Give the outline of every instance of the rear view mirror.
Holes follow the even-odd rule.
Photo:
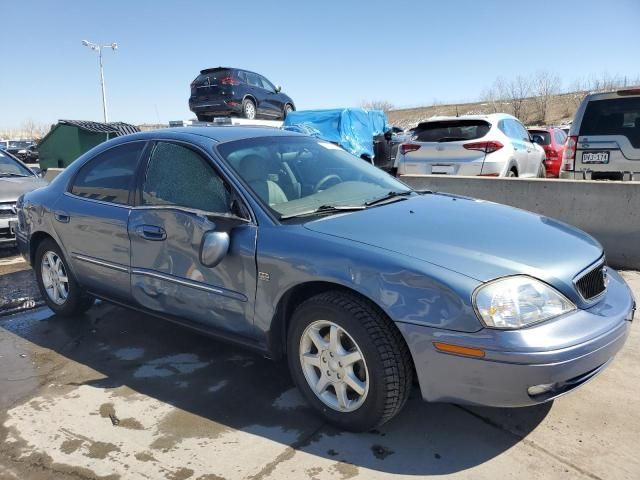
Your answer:
[[[228,232],[208,231],[203,235],[200,251],[200,260],[203,265],[207,267],[212,268],[216,266],[221,262],[228,252],[229,249],[230,239]]]

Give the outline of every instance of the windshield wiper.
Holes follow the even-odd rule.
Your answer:
[[[409,196],[414,193],[418,193],[412,190],[402,191],[404,192],[392,191],[388,192],[387,194],[383,196],[365,203],[365,206],[370,206],[382,203],[388,200],[396,198],[400,199],[400,198]]]
[[[347,211],[363,210],[367,207],[364,205],[322,205],[317,208],[297,213],[291,214],[282,215],[278,218],[282,219],[287,219],[297,217],[307,216],[316,214],[329,213],[337,213]]]
[[[21,174],[15,173],[0,173],[0,177],[28,177],[28,175]]]

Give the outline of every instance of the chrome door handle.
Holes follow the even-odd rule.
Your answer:
[[[156,241],[161,241],[165,240],[167,236],[165,231],[162,227],[151,225],[141,225],[136,228],[136,233],[141,237],[147,240]]]

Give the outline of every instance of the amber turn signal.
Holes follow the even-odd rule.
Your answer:
[[[439,342],[433,342],[434,347],[438,350],[442,352],[472,357],[481,358],[485,357],[485,351],[480,349],[451,344]]]

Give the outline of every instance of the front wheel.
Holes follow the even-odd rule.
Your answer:
[[[413,373],[409,350],[399,331],[384,314],[364,300],[346,292],[330,291],[310,298],[298,307],[292,317],[288,334],[288,360],[293,379],[309,403],[330,422],[345,430],[356,431],[368,431],[388,421],[402,409],[409,395]]]
[[[283,120],[294,110],[293,106],[290,104],[286,104],[283,111]]]
[[[37,249],[34,267],[38,285],[41,295],[49,308],[59,315],[66,316],[82,313],[93,305],[94,299],[83,292],[70,270],[64,257],[58,245],[52,240],[44,240]]]

